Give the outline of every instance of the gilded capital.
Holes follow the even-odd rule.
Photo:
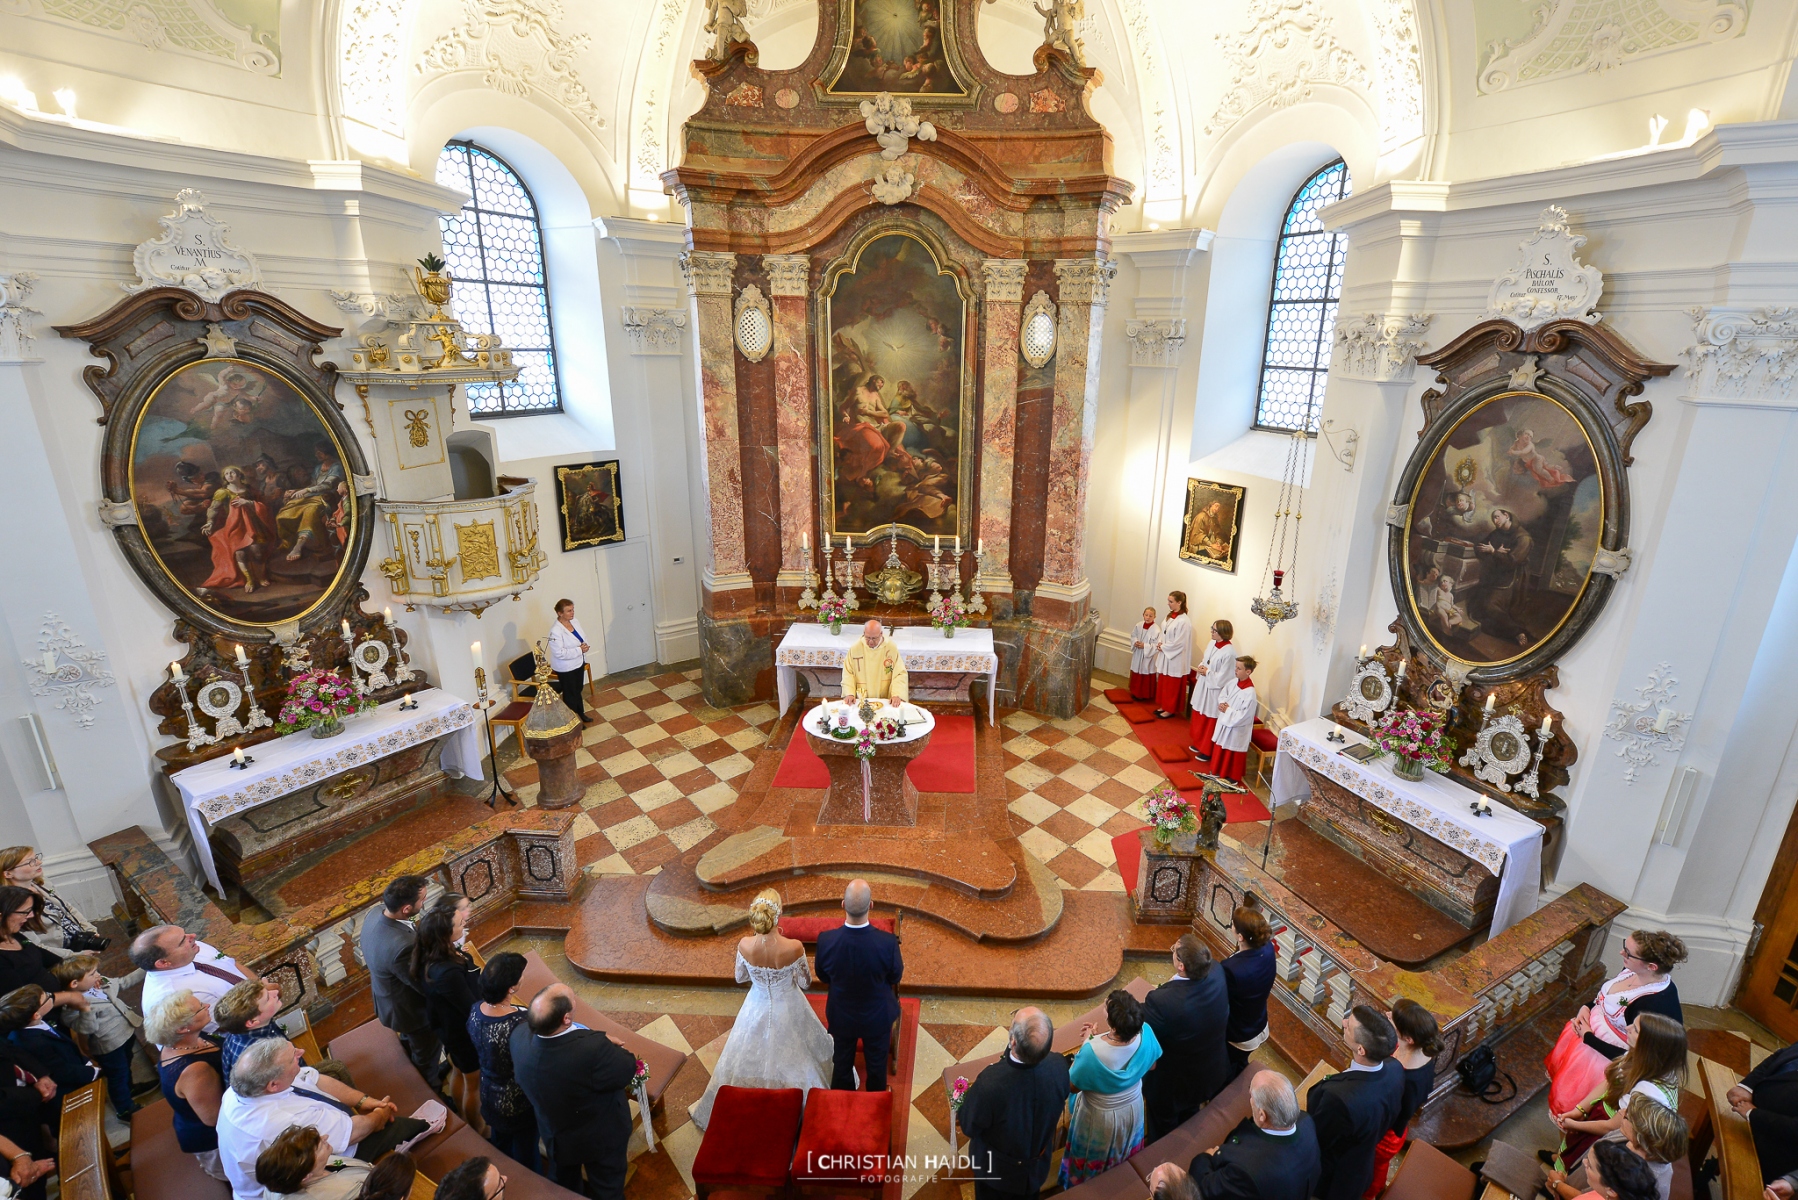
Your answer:
[[[770,296],[807,296],[809,289],[809,256],[802,254],[765,255],[762,260],[768,276]]]
[[[1107,302],[1109,284],[1116,272],[1116,264],[1102,259],[1055,260],[1055,271],[1060,284],[1060,305],[1081,304],[1103,307]]]
[[[688,251],[681,258],[682,268],[691,294],[695,296],[730,296],[736,259],[735,254],[722,252]]]
[[[1028,264],[1023,259],[988,259],[983,261],[983,271],[986,287],[986,301],[993,303],[1021,303]]]

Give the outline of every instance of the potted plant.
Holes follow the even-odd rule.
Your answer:
[[[838,597],[827,597],[818,603],[818,619],[820,624],[827,625],[831,634],[835,636],[840,634],[842,623],[848,612],[846,600]]]
[[[1412,781],[1422,780],[1426,768],[1444,774],[1449,768],[1454,747],[1445,734],[1446,722],[1441,714],[1410,709],[1389,711],[1373,723],[1373,743],[1380,753],[1391,757],[1394,774],[1400,778]]]
[[[953,638],[956,629],[969,623],[967,612],[959,594],[952,592],[929,609],[932,626],[940,628],[945,638]]]
[[[376,706],[373,699],[358,695],[354,685],[343,679],[336,671],[316,670],[297,675],[289,682],[286,698],[278,714],[277,728],[282,734],[309,728],[316,739],[330,737],[343,732],[343,719]]]
[[[1145,797],[1144,805],[1157,842],[1167,848],[1190,850],[1195,847],[1198,822],[1193,807],[1170,783],[1164,782]]]

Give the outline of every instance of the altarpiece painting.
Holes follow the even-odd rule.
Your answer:
[[[823,396],[821,428],[831,431],[822,450],[828,531],[864,535],[896,523],[921,537],[953,537],[960,531],[969,455],[962,433],[971,426],[972,383],[966,361],[966,297],[956,276],[941,265],[929,245],[910,232],[881,231],[859,245],[828,279],[824,295],[828,394]]]
[[[846,54],[841,46],[825,76],[832,80],[828,89],[831,95],[871,95],[886,91],[894,95],[935,95],[958,97],[968,94],[953,64],[952,40],[946,37],[945,19],[953,19],[948,0],[841,0],[846,9],[842,26],[848,35]]]

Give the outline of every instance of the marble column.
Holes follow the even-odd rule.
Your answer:
[[[704,588],[710,595],[752,588],[745,547],[741,454],[735,370],[733,279],[736,256],[729,253],[689,251],[682,262],[694,306],[699,375],[701,380],[701,456],[706,485],[706,515],[710,554],[703,577]]]
[[[809,257],[803,254],[764,255],[773,315],[773,337],[781,552],[777,588],[803,589],[808,557],[802,545],[802,536],[812,533],[815,514],[815,475],[812,458],[814,417],[811,387],[811,361],[808,323]],[[811,555],[819,553],[814,537]]]
[[[1054,263],[1060,292],[1043,572],[1037,596],[1063,601],[1072,620],[1082,617],[1090,591],[1085,560],[1086,499],[1097,409],[1101,339],[1108,289],[1117,267],[1101,259],[1073,259]]]
[[[988,259],[982,264],[986,287],[984,320],[985,342],[981,444],[980,501],[974,536],[986,545],[987,557],[975,587],[988,594],[1007,594],[1013,590],[1010,569],[1012,510],[1021,309],[1028,263],[1021,259]]]

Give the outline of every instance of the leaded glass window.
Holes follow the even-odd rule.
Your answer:
[[[1286,213],[1275,259],[1255,427],[1269,430],[1316,432],[1329,366],[1346,250],[1346,236],[1326,230],[1318,216],[1320,209],[1351,194],[1351,181],[1345,163],[1339,160],[1319,170],[1298,189]]]
[[[492,417],[560,411],[561,405],[539,214],[531,194],[516,172],[494,153],[470,142],[451,142],[440,153],[436,182],[470,192],[471,198],[456,215],[441,219],[444,258],[454,281],[452,312],[467,332],[498,334],[522,370],[514,382],[466,386],[471,416]]]

